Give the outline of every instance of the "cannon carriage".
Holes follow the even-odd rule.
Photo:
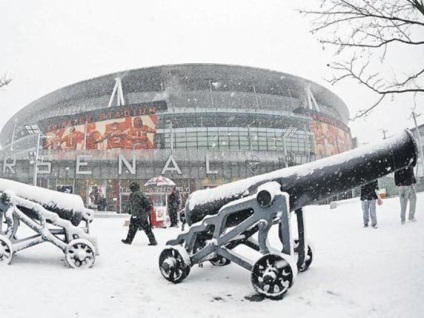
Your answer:
[[[17,252],[45,242],[50,242],[63,251],[66,264],[72,268],[84,268],[93,266],[98,252],[97,239],[89,234],[89,224],[94,220],[94,212],[84,207],[81,197],[76,195],[63,193],[0,178],[0,264],[10,264],[14,256]],[[28,236],[28,231],[19,231],[23,224],[37,234]]]
[[[303,207],[332,197],[367,183],[410,165],[415,166],[417,159],[417,147],[414,137],[408,130],[378,144],[357,149],[300,166],[292,167],[222,185],[212,189],[200,190],[192,193],[187,201],[184,212],[186,221],[190,227],[175,239],[168,241],[166,247],[159,256],[159,269],[164,278],[173,283],[182,282],[189,274],[192,266],[207,261],[216,266],[224,266],[232,262],[250,271],[253,288],[259,294],[267,298],[281,299],[293,284],[298,273],[307,270],[313,261],[314,252],[305,232]],[[278,227],[277,231],[280,244],[272,246],[269,239],[270,231],[274,225]]]

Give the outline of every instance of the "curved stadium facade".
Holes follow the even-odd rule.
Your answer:
[[[104,192],[108,208],[119,211],[124,203],[130,181],[137,180],[142,185],[153,176],[162,175],[174,180],[184,199],[192,191],[311,161],[352,149],[352,138],[347,124],[349,116],[347,107],[341,99],[329,90],[311,81],[284,73],[249,67],[209,64],[184,64],[144,68],[106,75],[67,86],[38,99],[24,108],[9,120],[0,134],[2,149],[2,177],[53,189],[71,191],[82,196],[88,206],[94,186]],[[160,187],[150,191],[169,191]]]

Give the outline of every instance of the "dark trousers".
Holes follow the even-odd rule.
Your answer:
[[[175,209],[171,208],[170,210],[169,208],[169,214],[171,225],[171,226],[175,226],[178,225],[177,213],[177,209]]]
[[[126,240],[131,243],[133,240],[139,228],[140,228],[144,231],[148,238],[151,244],[157,242],[153,233],[150,225],[148,221],[148,220],[143,219],[135,217],[131,217],[130,221],[128,234]]]

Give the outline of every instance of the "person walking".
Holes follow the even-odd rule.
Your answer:
[[[170,227],[178,227],[178,211],[180,204],[179,194],[178,193],[176,187],[174,187],[171,193],[168,198],[168,208],[170,219],[171,222]]]
[[[157,242],[151,228],[150,221],[149,223],[152,205],[146,195],[141,192],[139,184],[136,182],[131,182],[130,187],[131,193],[129,197],[129,209],[131,216],[128,233],[126,239],[120,240],[125,244],[131,244],[139,227],[143,230],[147,236],[149,240],[149,245],[153,246],[158,244]]]
[[[398,188],[399,192],[400,203],[401,211],[401,224],[403,225],[405,223],[406,211],[409,200],[409,214],[408,218],[410,222],[416,222],[415,216],[416,202],[417,199],[415,186],[416,182],[412,166],[405,167],[407,168],[396,171],[394,177],[395,183]]]
[[[382,201],[378,194],[378,180],[376,180],[361,186],[361,192],[360,196],[361,204],[363,212],[363,217],[364,227],[368,227],[371,218],[371,226],[376,229],[378,228],[377,221],[376,205],[377,201],[381,206]]]

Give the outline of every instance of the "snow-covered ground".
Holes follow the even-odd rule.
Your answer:
[[[424,193],[419,193],[415,223],[400,224],[398,198],[386,199],[378,209],[379,229],[363,228],[359,199],[347,201],[333,210],[327,206],[312,206],[305,209],[308,235],[315,247],[314,261],[308,271],[299,274],[293,286],[282,300],[276,301],[266,299],[258,302],[249,301],[245,297],[255,294],[250,282],[250,272],[234,264],[223,267],[214,267],[206,262],[203,268],[194,265],[190,274],[182,283],[174,285],[163,278],[158,270],[158,257],[167,240],[175,238],[181,231],[175,228],[154,230],[160,245],[153,247],[147,245],[147,239],[143,232],[138,233],[133,244],[128,246],[119,242],[127,233],[123,218],[96,218],[91,227],[91,234],[98,238],[100,253],[93,268],[84,270],[66,268],[61,250],[49,243],[18,252],[9,266],[1,267],[0,282],[0,317],[62,317],[174,317],[315,317],[424,317]]]

